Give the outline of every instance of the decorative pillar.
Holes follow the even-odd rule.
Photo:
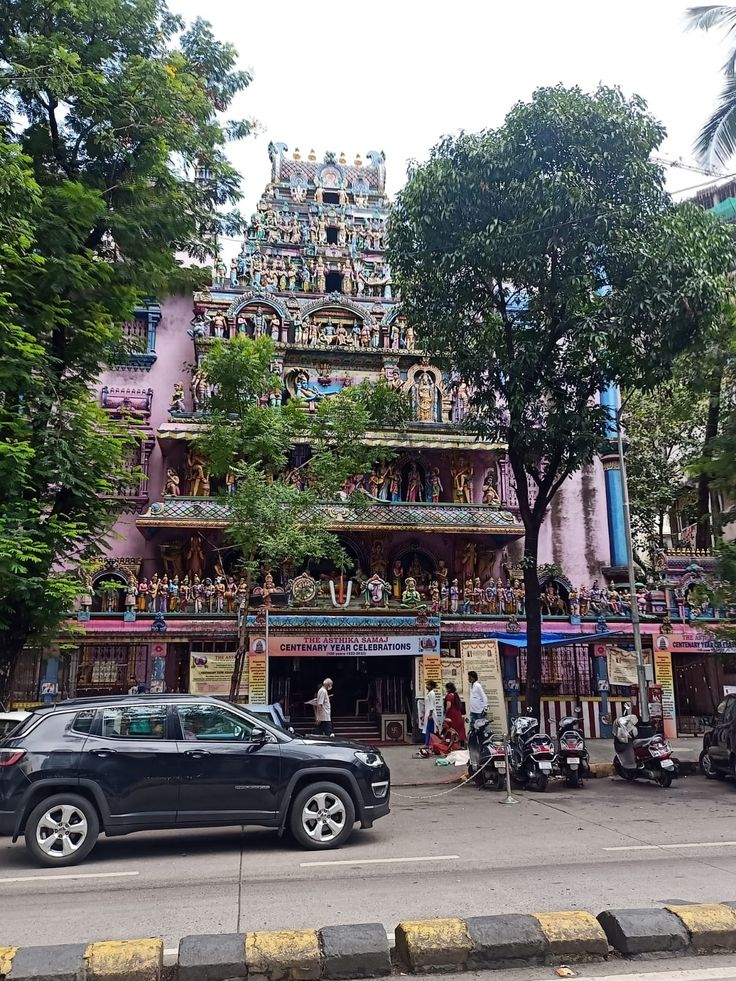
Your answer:
[[[619,405],[619,395],[617,386],[612,385],[601,392],[600,399],[601,405],[608,410],[608,421],[606,427],[606,435],[609,441],[610,449],[601,458],[604,469],[610,549],[610,565],[615,568],[622,568],[628,565],[628,554],[624,524],[622,479],[616,443],[618,436],[617,412]]]

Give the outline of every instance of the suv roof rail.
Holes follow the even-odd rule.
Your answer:
[[[162,701],[196,699],[201,700],[226,699],[226,696],[196,695],[189,693],[138,693],[134,694],[89,696],[66,699],[44,706],[40,706],[33,710],[42,712],[71,707],[80,707],[104,704],[114,704],[141,700],[152,701]]]

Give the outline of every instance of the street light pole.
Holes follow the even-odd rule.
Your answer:
[[[648,686],[642,648],[641,631],[638,602],[636,592],[636,585],[631,524],[629,492],[621,422],[623,407],[621,404],[616,413],[617,446],[622,487],[622,503],[626,543],[630,601],[630,611],[636,658],[641,722],[646,725],[650,725],[650,717],[648,695]]]

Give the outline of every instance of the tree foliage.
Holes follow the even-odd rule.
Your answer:
[[[676,370],[672,379],[650,391],[634,391],[626,393],[623,423],[628,443],[627,466],[633,535],[644,557],[642,561],[646,570],[653,568],[654,554],[658,548],[664,548],[670,512],[682,501],[690,476],[690,468],[702,452],[707,412],[707,399],[690,385],[689,371]]]
[[[709,165],[716,163],[724,165],[732,158],[736,149],[736,43],[736,6],[732,4],[698,5],[687,10],[687,26],[691,29],[698,29],[706,31],[723,29],[731,44],[727,57],[722,69],[724,82],[717,106],[703,125],[696,140],[695,149],[700,159]]]
[[[0,503],[0,701],[22,646],[54,631],[80,584],[67,570],[101,552],[119,507],[114,499],[130,476],[123,465],[131,440],[94,405],[90,392],[103,367],[126,356],[122,326],[143,296],[162,295],[181,283],[184,276],[177,252],[203,260],[214,253],[214,231],[237,220],[225,210],[238,201],[238,177],[224,155],[228,134],[243,136],[249,124],[226,121],[221,115],[250,78],[235,69],[235,49],[216,40],[207,24],[198,20],[187,31],[161,0],[0,0]]]
[[[449,362],[474,388],[472,426],[481,434],[506,442],[526,533],[524,558],[529,660],[527,698],[537,709],[541,686],[541,611],[536,573],[539,530],[551,500],[563,482],[604,448],[611,434],[609,413],[598,403],[598,393],[610,386],[648,388],[667,379],[674,356],[695,342],[722,302],[734,251],[729,231],[703,211],[692,206],[674,207],[664,190],[661,170],[650,158],[665,134],[638,97],[628,100],[617,90],[602,88],[592,95],[559,86],[536,91],[530,103],[515,105],[499,129],[444,138],[425,164],[412,166],[405,189],[399,194],[390,225],[390,260],[400,286],[404,311],[428,352]]]

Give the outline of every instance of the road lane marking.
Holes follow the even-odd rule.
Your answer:
[[[60,874],[38,875],[18,877],[0,878],[0,884],[5,884],[22,882],[43,881],[73,880],[82,879],[114,878],[138,876],[140,874],[137,870],[127,872],[82,873],[72,874]]]
[[[300,863],[301,868],[318,867],[345,866],[378,864],[401,863],[433,862],[459,859],[460,855],[441,855],[439,856],[428,856],[396,858],[362,859],[307,862]]]
[[[736,841],[720,841],[718,842],[709,842],[665,844],[657,845],[652,844],[644,845],[632,845],[604,847],[603,850],[613,852],[634,850],[636,851],[687,848],[705,848],[727,846],[736,846]]]

